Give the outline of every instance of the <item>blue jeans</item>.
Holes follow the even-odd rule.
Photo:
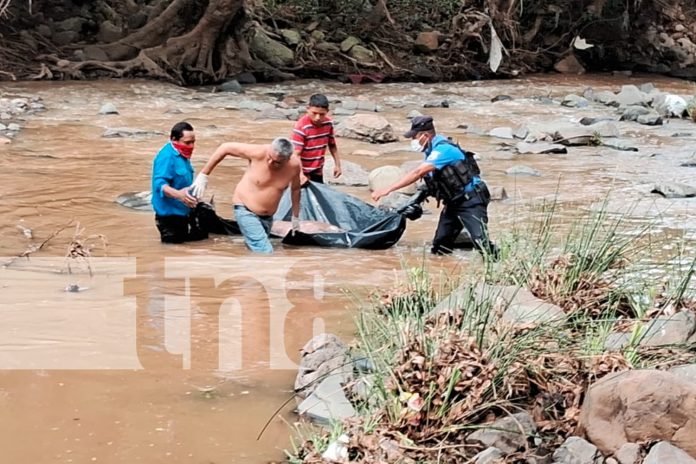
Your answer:
[[[247,246],[252,252],[261,253],[272,253],[273,249],[269,238],[272,222],[272,216],[260,216],[246,208],[244,205],[234,205],[235,218]]]

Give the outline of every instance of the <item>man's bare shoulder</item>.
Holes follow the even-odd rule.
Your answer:
[[[260,158],[266,154],[267,148],[267,144],[255,144],[232,142],[227,142],[222,145],[223,149],[229,154],[246,157],[252,159],[256,159]]]
[[[294,155],[289,158],[288,163],[288,168],[294,171],[299,171],[301,168],[301,161],[299,157]]]

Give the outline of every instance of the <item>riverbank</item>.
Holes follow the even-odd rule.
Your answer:
[[[4,5],[7,20],[0,23],[0,80],[33,79],[57,80],[109,77],[148,77],[185,85],[272,82],[301,78],[337,79],[355,83],[407,81],[434,82],[470,79],[508,78],[550,71],[573,75],[604,71],[660,73],[687,79],[696,79],[696,25],[693,7],[675,1],[609,2],[601,0],[537,2],[478,0],[471,2],[394,0],[330,2],[294,0],[288,2],[229,0],[194,1],[118,0],[92,2],[36,0],[32,2],[12,1]]]
[[[539,205],[536,224],[508,232],[501,241],[502,261],[484,264],[475,272],[434,279],[427,267],[411,268],[399,287],[383,291],[364,303],[356,320],[357,337],[350,351],[334,340],[323,348],[334,354],[315,370],[322,374],[307,387],[308,372],[300,370],[301,396],[308,397],[299,407],[306,415],[330,424],[324,432],[298,427],[298,446],[291,452],[290,463],[375,463],[379,462],[498,463],[558,463],[562,464],[696,462],[692,424],[681,419],[693,416],[696,396],[696,285],[693,279],[696,261],[690,253],[683,254],[685,243],[668,238],[655,242],[653,223],[636,234],[627,216],[609,214],[602,206],[568,224],[554,217],[556,204]]]

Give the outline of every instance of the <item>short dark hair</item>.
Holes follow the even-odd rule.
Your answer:
[[[329,109],[329,101],[327,97],[322,94],[315,94],[310,97],[309,101],[308,106]]]
[[[193,127],[187,122],[183,121],[179,122],[172,127],[170,135],[170,140],[179,141],[183,136],[183,131],[194,131]]]

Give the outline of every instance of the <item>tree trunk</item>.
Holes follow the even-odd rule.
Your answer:
[[[192,30],[184,35],[172,37],[172,24],[176,22],[181,11],[196,0],[174,0],[162,14],[139,30],[119,41],[102,47],[111,61],[87,61],[71,63],[53,56],[42,56],[47,60],[53,61],[52,71],[61,75],[82,79],[84,70],[102,70],[118,76],[144,73],[150,77],[165,79],[181,85],[188,84],[199,84],[218,81],[233,71],[241,71],[244,65],[250,62],[248,51],[242,35],[238,33],[245,21],[244,12],[245,0],[210,0],[205,12]],[[226,34],[236,20],[233,33]]]
[[[177,24],[182,10],[191,3],[191,0],[174,0],[163,12],[143,27],[115,43],[102,46],[100,46],[111,60],[122,60],[135,57],[141,50],[162,44],[174,31],[173,25]]]
[[[185,66],[214,76],[217,72],[213,67],[213,55],[216,51],[216,45],[220,44],[219,51],[224,52],[224,42],[220,39],[222,34],[244,6],[244,0],[211,0],[203,16],[193,30],[182,36],[169,39],[163,47],[158,47],[152,50],[162,49],[168,62],[179,61],[178,68]],[[220,55],[221,63],[225,62],[225,57]]]

